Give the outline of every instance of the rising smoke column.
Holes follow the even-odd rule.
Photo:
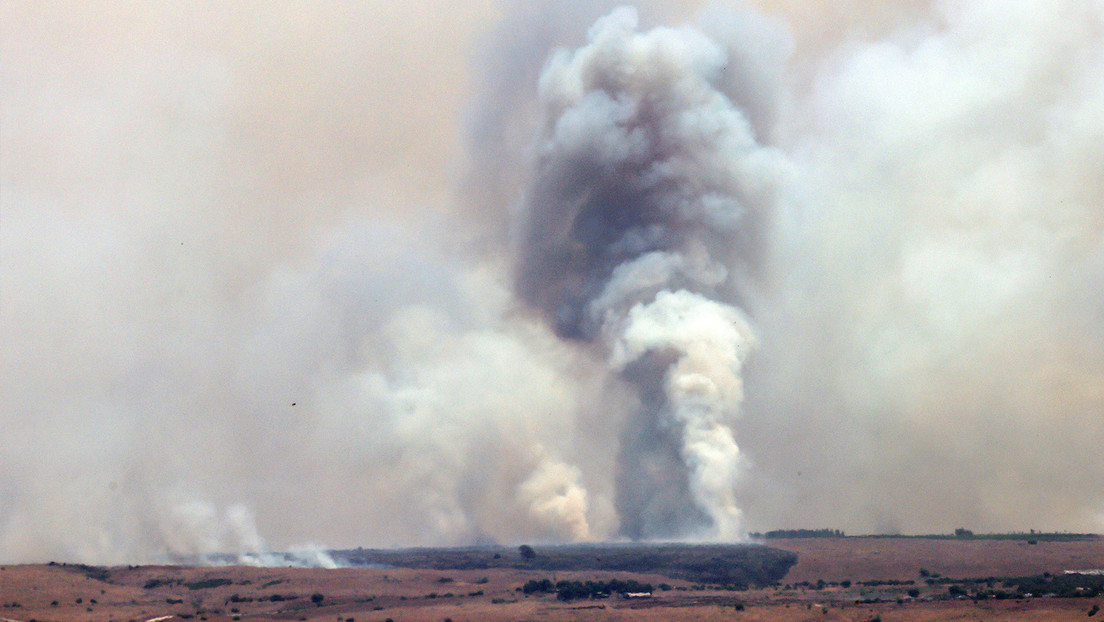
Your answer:
[[[539,94],[546,121],[537,155],[536,172],[518,217],[516,287],[520,298],[540,313],[562,339],[591,344],[612,370],[635,387],[640,403],[637,415],[624,424],[618,461],[617,504],[622,533],[633,538],[702,534],[729,540],[744,534],[734,489],[743,462],[731,427],[743,397],[741,368],[757,339],[736,303],[786,166],[779,153],[758,143],[753,127],[734,94],[745,85],[726,48],[692,27],[661,28],[639,33],[636,10],[621,7],[595,23],[581,49],[555,51],[540,77]]]

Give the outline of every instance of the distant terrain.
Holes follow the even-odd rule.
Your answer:
[[[772,538],[769,546],[637,544],[333,551],[337,560],[374,566],[322,569],[227,566],[137,566],[105,567],[60,563],[0,566],[0,620],[30,621],[297,620],[320,622],[586,620],[751,620],[791,622],[815,620],[861,622],[905,620],[1104,620],[1104,537],[1087,536],[1062,540],[977,538],[862,538],[840,537]]]
[[[1087,540],[1097,538],[1098,534],[1059,532],[1037,532],[1033,530],[1028,532],[982,533],[978,534],[964,528],[960,528],[951,533],[910,535],[881,534],[857,535],[848,536],[840,529],[795,529],[773,530],[762,533],[750,533],[752,539],[767,539],[824,538],[841,538],[846,537],[884,539],[935,539],[939,540],[950,539],[964,540],[973,539],[996,540],[1020,540],[1029,542],[1048,541],[1070,541]]]

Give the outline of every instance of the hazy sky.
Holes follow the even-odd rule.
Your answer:
[[[41,2],[0,0],[0,427],[0,560],[142,562],[173,555],[331,547],[658,537],[731,538],[749,530],[824,526],[856,533],[1013,530],[1104,531],[1104,2],[1096,0],[645,2],[635,25],[625,14],[593,25],[615,2]]]

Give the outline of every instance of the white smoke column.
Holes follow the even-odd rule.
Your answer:
[[[618,470],[618,509],[622,533],[630,537],[708,536],[729,540],[744,534],[735,494],[741,459],[731,426],[743,396],[740,368],[755,342],[750,327],[734,304],[753,269],[765,221],[773,209],[787,165],[779,153],[758,143],[749,117],[737,101],[752,101],[740,71],[747,58],[733,59],[729,49],[692,27],[660,28],[638,33],[636,10],[621,7],[594,24],[582,49],[555,51],[540,78],[540,97],[547,121],[533,180],[519,217],[517,289],[522,300],[537,309],[563,339],[598,344],[613,371],[637,388],[640,414],[623,424]]]
[[[740,453],[730,426],[743,396],[740,367],[754,344],[751,328],[736,309],[681,289],[677,292],[660,292],[653,303],[636,305],[631,310],[613,355],[614,365],[624,366],[655,349],[675,350],[677,359],[667,370],[665,387],[674,420],[683,427],[682,454],[691,470],[690,484],[695,498],[710,515],[719,539],[738,539],[746,536],[732,485],[739,475]]]
[[[529,512],[532,518],[551,529],[555,537],[572,541],[586,541],[592,538],[587,516],[588,508],[587,492],[580,482],[581,474],[577,467],[549,458],[544,458],[528,479],[520,485],[521,498],[529,503]]]

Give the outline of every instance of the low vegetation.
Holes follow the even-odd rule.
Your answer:
[[[653,590],[652,584],[640,583],[635,580],[623,580],[615,579],[608,581],[562,581],[554,582],[546,578],[541,580],[529,580],[520,590],[526,595],[555,593],[558,600],[567,601],[583,599],[599,599],[608,598],[614,594],[650,594]]]
[[[1081,541],[1101,538],[1099,534],[1059,532],[1038,532],[1032,529],[1027,532],[975,533],[970,529],[959,527],[950,533],[909,535],[891,534],[876,534],[848,536],[842,530],[826,528],[816,529],[782,529],[763,532],[753,532],[748,535],[754,539],[790,539],[813,538],[902,538],[915,539],[1008,540],[1027,541],[1031,543]]]
[[[807,538],[840,538],[845,537],[844,531],[837,529],[784,529],[782,530],[774,530],[763,533],[752,533],[748,536],[757,539]]]
[[[1104,576],[1071,573],[1055,575],[1045,573],[1023,577],[1009,577],[959,580],[949,579],[942,580],[948,585],[947,594],[953,597],[971,598],[976,600],[989,599],[1021,599],[1031,597],[1062,598],[1094,598],[1104,595]]]
[[[1074,542],[1100,539],[1102,536],[1098,534],[1057,532],[1038,532],[1034,531],[1024,532],[986,533],[977,534],[968,529],[958,528],[953,533],[945,534],[899,535],[888,535],[880,534],[856,536],[850,537],[867,538],[937,539],[980,540],[1001,540],[1024,541],[1034,544],[1041,542]]]
[[[1039,613],[1034,619],[1104,619],[1104,539],[1070,540],[1032,532],[1010,543],[961,530],[935,541],[841,537],[833,530],[772,531],[777,546],[622,544],[561,546],[493,547],[334,552],[336,558],[364,566],[337,570],[278,568],[156,566],[107,568],[71,565],[0,567],[5,586],[0,617],[23,620],[147,620],[167,616],[187,620],[277,619],[296,620],[476,619],[499,622],[527,619],[704,619],[721,610],[736,618],[780,621],[945,619],[984,610],[987,621],[1012,622]],[[794,565],[798,555],[814,562]]]
[[[49,562],[49,566],[58,566],[71,571],[76,572],[94,580],[110,583],[110,572],[107,568],[99,566],[92,566],[84,564],[69,564],[65,563]]]
[[[184,584],[188,589],[193,590],[208,589],[220,587],[233,584],[232,580],[224,578],[210,578],[192,582],[189,582]]]
[[[655,573],[695,582],[740,585],[770,585],[780,580],[797,560],[797,554],[761,545],[741,544],[597,544],[548,546],[537,549],[523,545],[516,555],[501,547],[477,547],[448,549],[366,550],[334,551],[333,556],[354,566],[418,568],[442,570],[462,570],[502,568],[553,571],[614,571]]]

